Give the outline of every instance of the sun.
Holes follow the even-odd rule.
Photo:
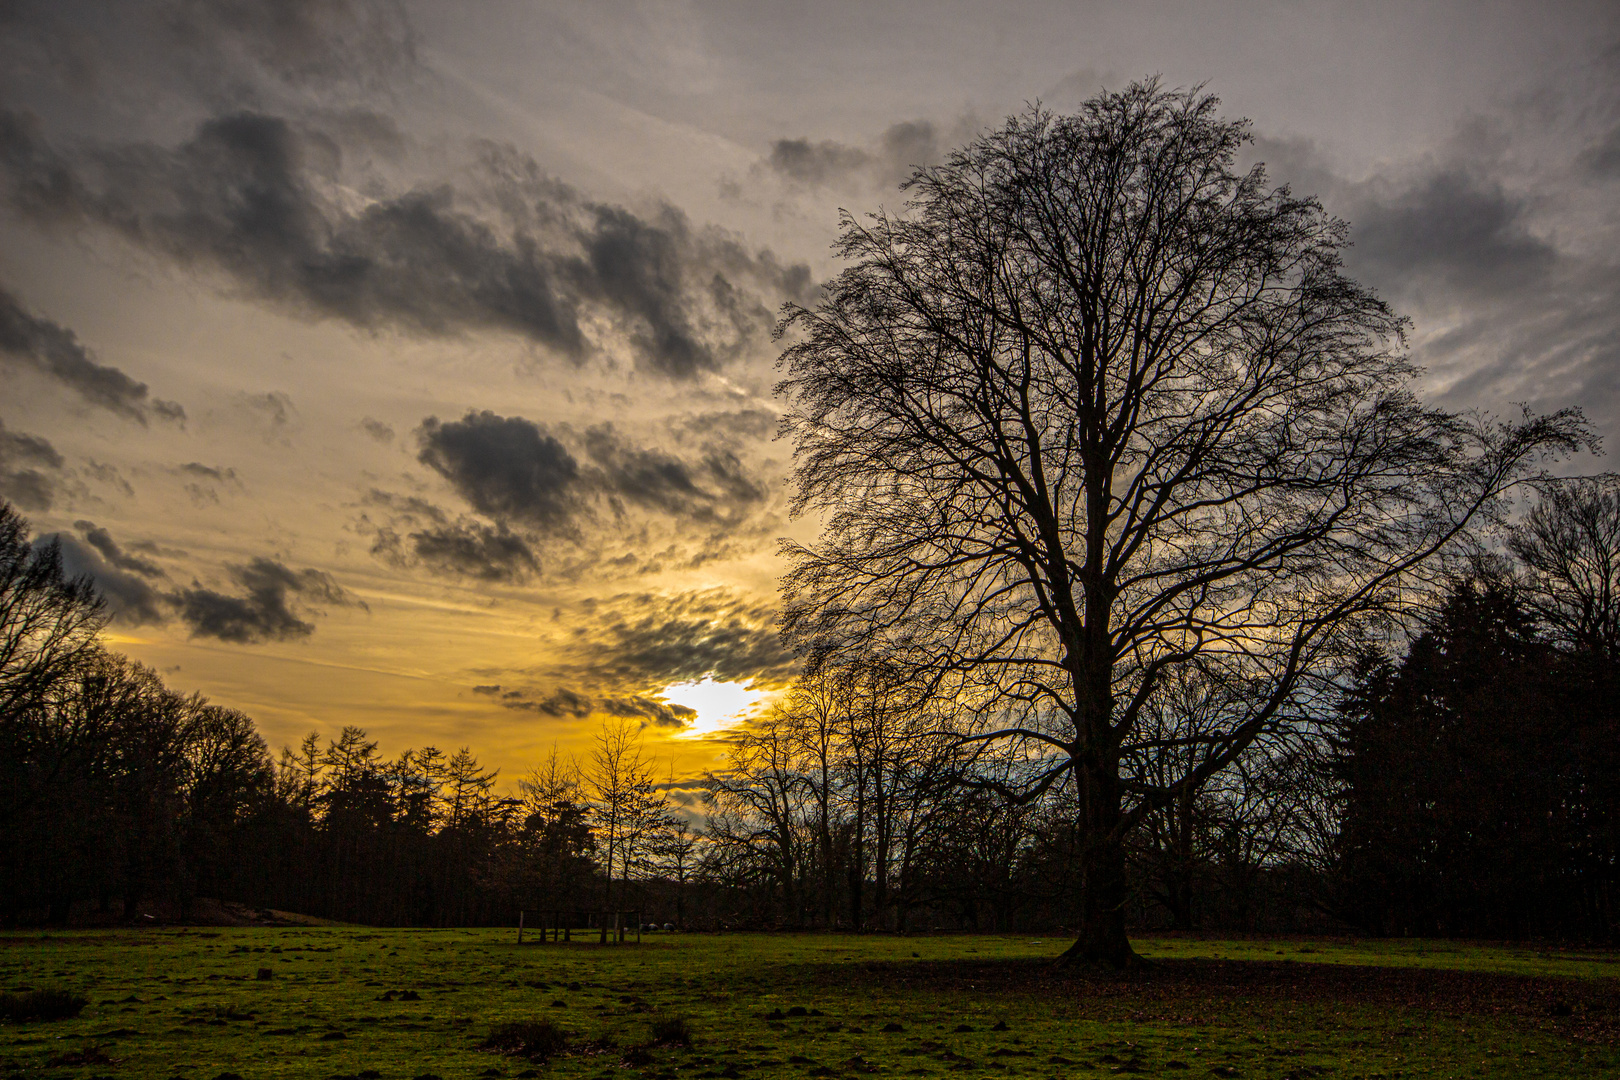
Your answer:
[[[752,689],[750,683],[717,681],[709,676],[699,681],[689,681],[672,684],[664,688],[661,695],[666,701],[693,709],[697,714],[695,721],[675,736],[679,738],[702,738],[714,735],[734,725],[763,700],[770,696],[768,691]]]

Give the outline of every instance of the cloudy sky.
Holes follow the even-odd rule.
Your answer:
[[[773,322],[784,301],[811,302],[829,274],[838,212],[900,206],[903,177],[1032,101],[1061,110],[1144,75],[1207,88],[1253,124],[1252,158],[1353,224],[1352,270],[1413,319],[1411,346],[1438,403],[1499,411],[1581,405],[1612,446],[1620,432],[1620,17],[1612,3],[940,3],[372,4],[339,0],[154,0],[148,3],[0,2],[0,491],[100,583],[117,613],[109,638],[179,687],[249,711],[274,746],[355,722],[394,753],[409,745],[472,746],[486,762],[518,774],[554,743],[581,748],[604,718],[631,717],[687,775],[713,761],[715,728],[791,676],[772,625],[778,538],[813,535],[815,523],[786,519],[788,449],[775,435]]]

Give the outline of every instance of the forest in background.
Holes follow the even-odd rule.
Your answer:
[[[106,613],[92,581],[66,577],[54,545],[30,542],[29,524],[8,505],[0,509],[0,791],[0,919],[9,925],[181,917],[199,897],[376,925],[511,925],[519,910],[630,911],[685,927],[1055,931],[1071,925],[1077,858],[1070,790],[1056,783],[1022,804],[1003,795],[1026,762],[953,735],[948,705],[915,695],[880,664],[812,657],[803,677],[771,712],[738,732],[725,767],[708,776],[701,821],[670,804],[636,728],[604,725],[592,754],[578,763],[552,756],[505,793],[469,750],[409,749],[389,759],[356,727],[273,754],[247,715],[167,687],[157,674],[100,644]],[[1495,560],[1476,560],[1406,637],[1366,650],[1321,713],[1280,725],[1209,782],[1145,818],[1129,842],[1130,924],[1139,928],[1240,931],[1353,929],[1369,934],[1613,940],[1620,774],[1616,700],[1620,655],[1620,494],[1608,479],[1552,484]],[[1171,683],[1155,704],[1166,725],[1184,728],[1238,689],[1194,672]],[[1174,767],[1161,745],[1126,762],[1127,776]]]

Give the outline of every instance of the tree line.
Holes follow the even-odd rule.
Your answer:
[[[1058,783],[1021,802],[1004,794],[1048,766],[975,738],[948,704],[915,690],[898,668],[817,656],[775,707],[737,732],[724,764],[706,777],[702,822],[676,813],[635,729],[606,725],[581,763],[553,753],[506,792],[469,750],[408,749],[389,759],[358,727],[272,754],[247,715],[168,688],[156,674],[97,643],[104,615],[92,582],[65,577],[54,546],[29,543],[27,521],[0,506],[0,784],[0,860],[6,922],[133,918],[145,910],[181,914],[196,896],[385,926],[509,924],[517,911],[636,911],[680,925],[893,931],[944,929],[1047,931],[1074,926],[1078,837],[1072,787]],[[1127,848],[1128,924],[1140,928],[1263,931],[1352,928],[1372,934],[1613,939],[1620,794],[1620,482],[1580,479],[1550,484],[1496,559],[1476,559],[1405,638],[1365,644],[1312,714],[1279,726],[1201,786],[1146,816]],[[1148,732],[1194,730],[1243,689],[1186,674],[1154,698]],[[1151,783],[1184,767],[1150,736],[1127,768]]]
[[[108,616],[92,580],[66,576],[56,543],[29,543],[29,525],[8,503],[0,503],[0,792],[0,920],[66,922],[70,916],[127,920],[153,911],[180,917],[196,898],[214,898],[350,921],[390,925],[508,924],[519,908],[603,911],[647,907],[647,880],[690,881],[697,869],[694,831],[668,805],[637,731],[625,724],[604,725],[587,760],[576,764],[553,755],[504,794],[469,749],[411,748],[390,759],[356,726],[325,742],[316,734],[274,756],[248,715],[169,688],[155,671],[107,649],[97,637]],[[666,906],[680,915],[684,897]]]

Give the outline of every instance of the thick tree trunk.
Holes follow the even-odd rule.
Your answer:
[[[1122,815],[1118,773],[1110,762],[1099,761],[1075,768],[1080,805],[1078,823],[1079,903],[1079,923],[1076,940],[1059,959],[1061,966],[1074,963],[1097,964],[1119,969],[1140,966],[1143,962],[1130,945],[1125,929],[1125,905],[1128,896],[1123,839],[1117,831]]]

